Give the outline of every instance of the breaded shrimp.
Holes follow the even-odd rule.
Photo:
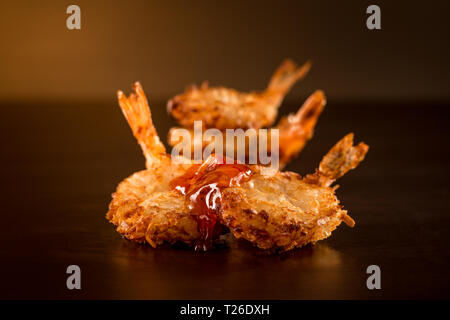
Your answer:
[[[140,83],[136,82],[133,86],[134,92],[127,98],[122,91],[118,92],[119,104],[145,156],[147,169],[135,173],[120,183],[109,206],[109,210],[107,214],[107,219],[117,226],[117,231],[128,239],[140,242],[146,241],[155,247],[164,242],[174,243],[180,241],[191,245],[199,236],[197,228],[197,223],[186,207],[184,197],[177,192],[170,189],[169,184],[172,179],[186,172],[190,165],[172,163],[171,159],[166,153],[165,148],[157,134],[152,121],[150,109],[144,92]]]
[[[242,93],[235,90],[223,87],[209,87],[205,81],[200,88],[194,86],[188,87],[184,93],[176,96],[167,102],[167,110],[180,125],[185,128],[193,128],[194,121],[202,120],[204,128],[216,128],[220,130],[228,128],[252,128],[256,129],[272,125],[276,118],[279,106],[287,93],[295,83],[306,75],[310,68],[310,62],[305,63],[300,69],[292,60],[286,60],[281,64],[272,77],[268,86],[264,92],[258,92]]]
[[[251,242],[261,249],[278,249],[284,251],[303,246],[309,243],[313,243],[330,236],[332,232],[342,221],[352,227],[356,224],[339,203],[335,193],[335,188],[329,186],[338,178],[357,166],[363,159],[368,150],[368,146],[363,143],[353,147],[353,134],[348,134],[333,147],[322,160],[319,167],[314,174],[308,175],[304,178],[294,172],[278,172],[271,177],[257,172],[250,181],[239,188],[228,188],[223,191],[223,203],[220,219],[222,223],[228,227],[236,238],[242,238]]]
[[[279,145],[280,165],[282,169],[287,164],[302,151],[306,144],[313,136],[316,123],[326,104],[326,98],[322,90],[317,90],[306,100],[296,114],[290,114],[286,117],[282,118],[275,128],[279,130]]]
[[[319,117],[323,110],[326,103],[326,99],[323,91],[317,90],[306,100],[296,114],[290,114],[282,118],[274,128],[279,130],[279,164],[281,169],[288,164],[293,158],[299,154],[309,140],[313,137],[314,129]],[[177,134],[180,128],[174,127],[169,130],[168,139],[169,145],[173,147],[181,143],[179,148],[184,150],[184,144],[190,144],[187,149],[191,148],[191,153],[189,156],[193,157],[195,145],[200,143],[202,151],[211,141],[204,139],[194,139],[194,130],[189,130],[191,139],[179,139],[184,136]],[[233,143],[226,143],[223,152],[225,154],[237,154],[237,145]],[[250,140],[254,138],[258,141],[259,137],[259,131],[248,131],[247,136],[245,150],[248,155],[248,144]],[[267,150],[270,150],[271,140],[271,134],[267,133]],[[228,147],[234,149],[227,152]],[[223,137],[227,136],[223,130]]]
[[[267,171],[265,167],[256,165],[232,164],[221,164],[219,156],[213,155],[200,165],[175,161],[167,155],[153,125],[147,100],[140,84],[136,82],[133,93],[127,98],[120,90],[118,94],[119,103],[146,158],[147,169],[133,174],[120,183],[110,204],[107,219],[117,226],[117,231],[128,239],[140,242],[147,242],[154,247],[166,242],[170,243],[181,242],[194,246],[198,250],[207,250],[223,231],[229,228],[236,237],[246,239],[262,249],[274,249],[289,250],[327,237],[343,221],[353,227],[354,222],[341,207],[330,184],[349,170],[357,166],[363,159],[368,147],[362,143],[355,147],[352,146],[352,135],[346,136],[325,156],[316,172],[303,178],[292,172]]]

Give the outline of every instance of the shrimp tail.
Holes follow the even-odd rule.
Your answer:
[[[295,83],[305,77],[311,67],[311,62],[307,61],[303,66],[299,67],[291,59],[287,59],[279,66],[273,75],[271,79],[266,91],[279,93],[284,96],[292,87]]]
[[[369,146],[362,142],[355,146],[353,146],[353,133],[349,133],[335,145],[331,149],[324,157],[315,173],[307,175],[304,179],[307,183],[316,184],[316,185],[328,187],[337,179],[341,177],[350,170],[356,168],[363,159],[368,151]]]
[[[291,114],[283,118],[276,127],[279,131],[280,161],[280,165],[283,166],[289,162],[293,158],[303,149],[307,142],[309,140],[313,137],[314,129],[319,117],[323,110],[326,104],[326,99],[325,94],[320,89],[311,94],[296,114]]]
[[[159,163],[162,159],[167,157],[165,148],[160,139],[153,124],[150,110],[146,96],[140,83],[136,82],[132,85],[133,91],[128,97],[120,90],[117,93],[119,105],[139,144],[140,145],[146,159],[146,165],[148,169],[155,163]]]

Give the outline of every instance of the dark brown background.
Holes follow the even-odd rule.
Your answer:
[[[366,8],[372,1],[131,1],[2,1],[0,5],[0,99],[29,99],[42,98],[81,99],[88,98],[110,100],[118,88],[128,88],[130,83],[140,79],[152,99],[164,100],[183,89],[188,83],[209,80],[214,84],[223,84],[243,90],[263,89],[276,66],[287,56],[301,63],[312,58],[314,66],[305,82],[295,88],[289,98],[297,101],[317,88],[324,89],[332,100],[397,99],[429,99],[442,101],[450,98],[448,13],[450,9],[449,1],[376,1],[382,8],[382,31],[369,31],[366,27]],[[78,3],[82,12],[82,31],[68,31],[65,25],[67,5]]]
[[[372,299],[449,298],[450,281],[449,138],[449,79],[447,5],[443,0],[417,4],[408,1],[377,1],[382,10],[382,30],[370,32],[365,27],[365,9],[370,3],[362,1],[268,2],[223,3],[197,2],[77,1],[82,10],[82,31],[68,31],[65,27],[65,8],[74,2],[48,2],[17,1],[0,3],[0,137],[2,149],[1,167],[0,298],[39,298],[258,299]],[[342,226],[328,239],[318,244],[280,255],[267,255],[242,242],[230,241],[229,247],[203,254],[178,248],[163,248],[156,250],[121,239],[104,217],[112,193],[119,181],[144,166],[143,157],[117,105],[115,93],[118,88],[128,91],[133,80],[141,80],[150,98],[155,124],[163,139],[172,123],[165,111],[165,103],[170,96],[181,91],[187,83],[205,80],[246,90],[263,88],[276,65],[286,56],[301,62],[311,57],[315,64],[309,76],[291,92],[280,110],[281,115],[296,110],[307,95],[317,88],[324,89],[328,97],[328,104],[318,124],[315,136],[302,153],[287,169],[303,174],[311,172],[329,148],[346,133],[353,131],[358,141],[363,140],[371,146],[367,159],[339,182],[338,196],[357,223],[354,229]],[[66,266],[77,263],[82,268],[82,291],[66,290]],[[366,267],[372,264],[380,265],[382,272],[382,290],[369,291],[366,287]]]

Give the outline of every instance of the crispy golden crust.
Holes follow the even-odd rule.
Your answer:
[[[299,154],[309,140],[313,137],[314,129],[320,115],[325,107],[326,99],[323,91],[317,90],[306,100],[296,114],[291,114],[282,118],[275,128],[279,130],[279,158],[280,168],[282,168],[290,162],[293,158]],[[190,138],[186,141],[182,139],[177,133],[178,128],[171,128],[168,135],[168,143],[173,147],[181,144],[179,149],[183,149],[183,143],[188,143],[187,149],[191,151],[191,158],[194,154],[194,149],[196,144],[200,144],[203,151],[211,141],[194,139],[194,135],[193,130],[190,130]],[[230,144],[224,144],[223,154],[237,154],[237,146],[233,140]],[[259,131],[249,131],[245,143],[246,154],[248,155],[249,144],[249,140],[254,137],[255,141],[259,141]],[[271,151],[271,136],[269,132],[267,135],[267,150]],[[222,131],[223,136],[226,136],[224,131]]]
[[[346,215],[346,211],[342,209],[332,189],[307,184],[302,181],[301,177],[291,172],[279,173],[269,179],[259,176],[254,178],[251,183],[247,183],[239,190],[226,189],[224,193],[224,206],[221,215],[221,220],[231,231],[235,237],[246,239],[262,249],[279,249],[284,251],[303,246],[309,243],[314,243],[331,235],[332,231],[338,226]]]
[[[369,147],[362,143],[353,147],[353,135],[349,134],[337,143],[323,159],[317,172],[302,179],[298,174],[290,172],[272,172],[263,167],[256,165],[251,167],[254,174],[251,180],[241,185],[224,189],[222,193],[222,202],[218,213],[220,223],[229,228],[234,236],[248,240],[260,248],[288,250],[326,238],[343,221],[353,227],[354,222],[341,207],[330,184],[349,170],[355,168],[364,157]],[[127,118],[143,150],[147,160],[147,170],[137,172],[120,183],[113,197],[106,218],[117,227],[117,231],[128,239],[140,242],[147,242],[155,247],[165,242],[171,243],[182,242],[192,246],[199,237],[197,223],[186,204],[185,197],[172,189],[169,184],[174,178],[183,175],[192,163],[176,163],[161,151],[160,142],[150,118],[150,111],[144,116],[149,118],[140,118],[141,102],[147,109],[146,100],[131,100],[129,104],[120,106],[128,109],[134,115]],[[135,91],[140,90],[140,86],[135,86]],[[144,99],[143,91],[139,96]]]
[[[171,243],[182,242],[191,245],[199,236],[196,222],[186,206],[184,197],[178,193],[169,189],[169,183],[172,178],[184,172],[184,168],[180,167],[180,170],[171,170],[171,172],[157,168],[141,171],[134,174],[120,183],[111,201],[107,215],[107,219],[117,226],[117,231],[129,240],[141,242],[146,241],[154,247],[165,242]]]
[[[184,197],[169,189],[169,182],[175,177],[184,173],[191,164],[174,164],[165,151],[165,147],[161,142],[152,121],[150,109],[144,92],[140,83],[136,82],[133,86],[133,91],[128,98],[120,90],[118,94],[119,104],[146,158],[147,170],[137,172],[120,183],[112,198],[106,218],[117,226],[117,231],[128,239],[140,242],[146,241],[155,247],[164,242],[174,243],[179,241],[190,244],[198,237],[197,224],[186,207]]]
[[[199,88],[195,86],[188,87],[184,93],[176,96],[167,102],[167,110],[180,125],[186,128],[193,128],[195,120],[201,120],[203,124],[204,128],[215,128],[222,130],[229,128],[252,128],[256,129],[272,125],[276,118],[278,109],[284,97],[293,85],[299,80],[304,77],[309,70],[310,66],[309,62],[299,68],[291,60],[286,60],[280,66],[274,74],[266,90],[262,92],[258,92],[242,93],[235,90],[223,87],[209,87],[205,81]]]
[[[333,181],[358,165],[363,159],[368,150],[368,146],[363,143],[353,147],[353,134],[349,134],[337,143],[323,159],[316,173],[308,176],[303,179],[298,174],[291,172],[276,172],[272,177],[258,174],[249,182],[238,188],[229,188],[224,191],[224,205],[221,214],[221,220],[237,238],[243,238],[263,249],[275,249],[288,250],[321,240],[330,236],[332,232],[342,221],[352,227],[356,225],[354,221],[341,206],[334,192],[335,188],[329,187]]]

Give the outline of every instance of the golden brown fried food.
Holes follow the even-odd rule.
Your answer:
[[[251,180],[240,187],[227,188],[223,192],[223,204],[221,212],[221,222],[229,228],[235,237],[246,239],[262,249],[275,249],[288,250],[329,237],[334,229],[343,221],[352,228],[355,224],[353,220],[341,206],[334,192],[335,188],[329,187],[335,180],[358,165],[363,159],[368,150],[368,146],[363,143],[353,147],[353,134],[348,134],[334,146],[322,160],[319,167],[315,173],[308,175],[304,178],[294,172],[278,172],[271,177],[260,173],[255,174]]]
[[[290,114],[282,118],[278,124],[274,128],[279,130],[279,158],[280,168],[282,168],[301,152],[305,145],[313,136],[315,126],[321,113],[326,103],[326,99],[323,91],[317,90],[306,100],[296,114]],[[168,136],[169,145],[173,147],[179,144],[180,149],[186,148],[183,144],[188,143],[191,150],[191,159],[194,154],[194,149],[196,144],[200,144],[203,151],[212,140],[200,139],[194,139],[194,130],[189,130],[191,139],[180,139],[184,137],[176,132],[180,129],[175,127],[170,129]],[[245,146],[246,154],[248,154],[249,144],[250,140],[254,139],[259,142],[259,131],[248,131],[246,137]],[[223,152],[224,154],[237,154],[236,145],[233,139],[232,143],[226,143]],[[270,150],[271,141],[269,132],[267,135],[267,150]]]
[[[122,92],[118,93],[119,103],[146,157],[147,169],[134,174],[120,183],[113,197],[106,218],[117,226],[117,231],[130,240],[142,242],[146,241],[154,247],[163,243],[183,242],[200,250],[207,250],[223,231],[222,226],[227,226],[236,237],[246,239],[261,248],[287,250],[326,238],[343,221],[352,227],[354,222],[341,207],[334,193],[334,188],[329,187],[333,181],[358,165],[369,148],[361,142],[357,147],[352,146],[353,134],[347,135],[325,156],[316,172],[302,179],[299,175],[291,172],[274,172],[258,165],[247,166],[242,164],[219,164],[217,156],[213,156],[199,166],[188,163],[178,163],[167,155],[153,125],[146,98],[140,84],[136,82],[133,93],[128,99]]]
[[[145,156],[147,170],[137,172],[120,183],[111,201],[107,215],[107,219],[117,226],[117,231],[128,239],[140,242],[146,241],[154,247],[166,241],[172,243],[179,241],[191,244],[199,237],[197,223],[186,207],[184,197],[169,188],[169,184],[172,179],[184,173],[191,165],[172,163],[154,128],[148,103],[140,83],[135,83],[133,87],[134,92],[127,98],[122,91],[118,92],[119,104]]]
[[[235,90],[223,87],[209,87],[207,83],[203,83],[201,87],[192,86],[186,89],[184,93],[176,96],[168,101],[167,107],[168,111],[179,124],[186,128],[193,128],[195,120],[202,120],[204,128],[215,128],[222,130],[229,128],[252,128],[256,129],[264,127],[271,126],[276,119],[278,108],[287,93],[295,83],[306,75],[310,68],[310,62],[306,63],[300,68],[290,60],[286,60],[281,64],[272,77],[266,90],[262,92],[258,92],[242,93]]]

